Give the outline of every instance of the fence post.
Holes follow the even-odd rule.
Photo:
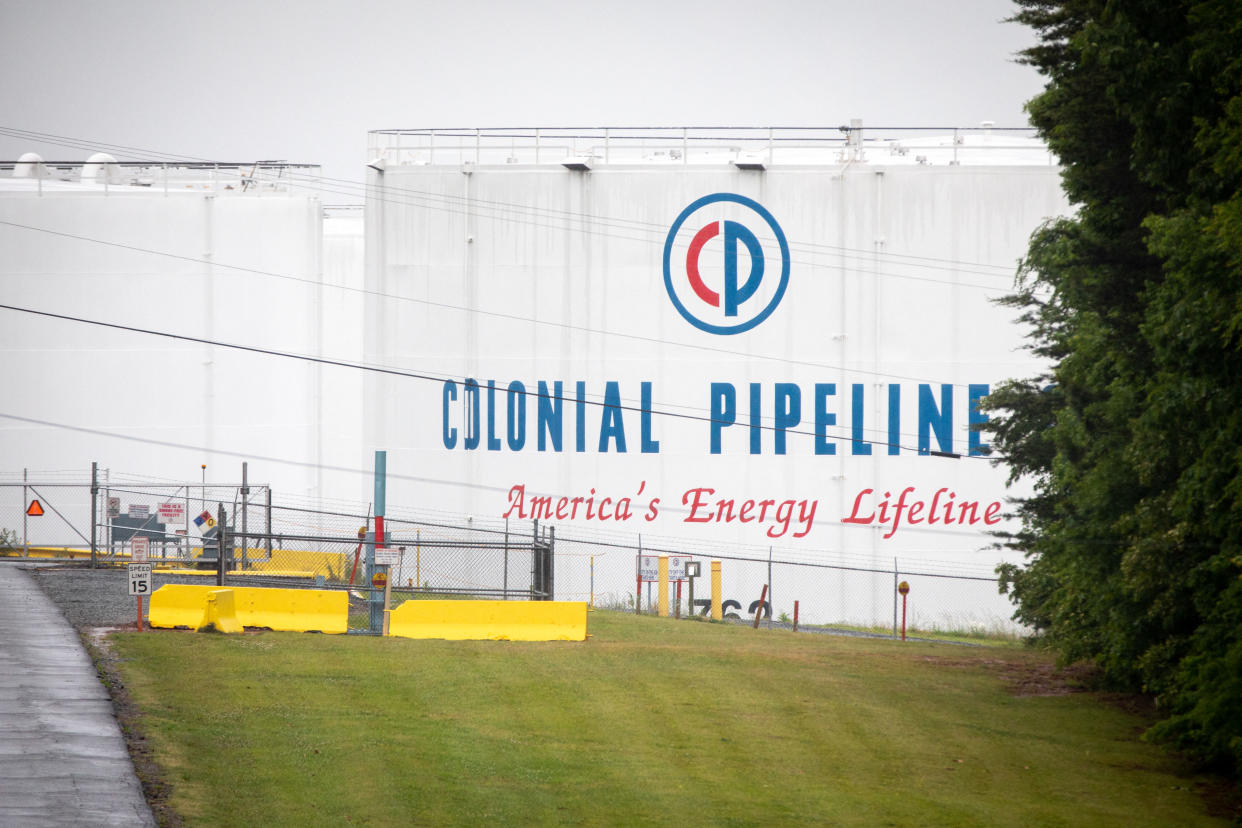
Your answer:
[[[894,557],[893,582],[893,638],[896,639],[898,635],[897,626],[897,615],[898,609],[897,605],[898,589],[898,566],[896,557]]]
[[[99,489],[97,479],[97,462],[93,461],[91,469],[91,567],[96,568],[97,540],[96,530],[97,518],[97,506]]]
[[[248,567],[248,540],[247,507],[248,496],[250,492],[248,484],[248,462],[242,462],[242,485],[241,489],[242,499],[242,513],[241,528],[242,550],[242,564],[241,568],[245,571]]]
[[[272,557],[273,552],[272,539],[272,513],[271,490],[270,485],[265,486],[266,496],[266,518],[267,522],[266,533],[267,555],[269,562]]]
[[[531,600],[539,600],[537,595],[542,586],[541,557],[539,553],[539,528],[538,519],[533,520],[531,551],[532,561],[531,592]]]
[[[769,551],[767,578],[767,591],[768,595],[767,599],[770,606],[774,606],[774,599],[772,596],[772,559],[773,549],[770,544]],[[767,625],[770,629],[772,625],[772,614],[769,612],[767,619]],[[762,611],[762,603],[760,609]]]
[[[642,592],[642,575],[641,570],[643,551],[641,532],[638,535],[638,555],[636,559],[636,581],[635,604],[635,615],[641,614],[642,604],[641,598]]]
[[[23,477],[22,496],[21,503],[23,511],[23,529],[22,533],[23,557],[29,558],[28,525],[28,513],[26,512],[29,502],[29,495],[27,486],[28,474],[28,470],[23,468]]]
[[[225,573],[226,569],[225,558],[225,553],[227,537],[227,530],[225,520],[225,512],[223,503],[219,503],[217,517],[217,534],[216,538],[217,544],[217,586],[223,587],[225,584]]]
[[[551,601],[555,599],[555,588],[554,581],[555,573],[554,569],[555,565],[554,559],[555,551],[555,525],[548,528],[549,536],[546,548],[546,562],[547,600]]]
[[[189,560],[192,557],[189,526],[191,521],[190,492],[190,485],[186,484],[184,488],[185,490],[184,500],[185,516],[185,522],[184,549],[179,548],[181,552],[180,558]]]
[[[103,502],[105,506],[105,544],[108,548],[109,558],[114,554],[113,545],[113,522],[111,516],[108,515],[107,507],[111,500],[110,477],[110,469],[104,469],[104,493]]]

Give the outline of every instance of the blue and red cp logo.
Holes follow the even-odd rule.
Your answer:
[[[779,305],[789,281],[790,257],[784,233],[772,215],[756,201],[733,193],[717,193],[700,198],[686,207],[672,224],[665,243],[663,265],[665,285],[671,301],[684,318],[694,326],[709,333],[728,335],[744,332],[763,322]]]

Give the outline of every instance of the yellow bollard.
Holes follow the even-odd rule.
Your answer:
[[[711,561],[711,616],[713,620],[721,621],[723,617],[722,608],[721,561]]]
[[[657,606],[657,615],[660,617],[667,617],[669,603],[668,599],[669,589],[669,560],[667,555],[661,555],[658,560],[658,583]]]

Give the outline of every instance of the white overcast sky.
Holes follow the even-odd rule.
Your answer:
[[[144,150],[224,161],[279,159],[324,165],[326,175],[361,180],[368,130],[380,128],[513,126],[836,126],[856,117],[876,126],[973,126],[986,119],[1003,126],[1027,126],[1023,105],[1044,83],[1033,69],[1014,63],[1014,54],[1034,40],[1029,29],[1002,20],[1015,12],[1011,0],[764,0],[564,2],[560,0],[387,0],[267,2],[260,0],[0,0],[0,126],[137,148],[122,160],[142,159]],[[0,161],[34,150],[48,160],[82,160],[88,151],[0,136]]]

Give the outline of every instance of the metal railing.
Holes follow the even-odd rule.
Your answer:
[[[248,195],[287,194],[318,184],[320,165],[287,163],[282,161],[230,162],[98,161],[19,161],[0,161],[0,179],[11,179],[4,184],[5,188],[27,190],[38,195],[56,192],[144,192],[159,191],[168,194],[189,192]]]
[[[585,166],[640,164],[696,165],[701,164],[837,164],[870,161],[889,164],[964,164],[996,163],[1049,165],[1057,162],[1029,127],[865,127],[858,121],[840,127],[551,127],[435,128],[372,130],[368,135],[370,157],[394,165],[448,165],[562,164],[571,159]]]

